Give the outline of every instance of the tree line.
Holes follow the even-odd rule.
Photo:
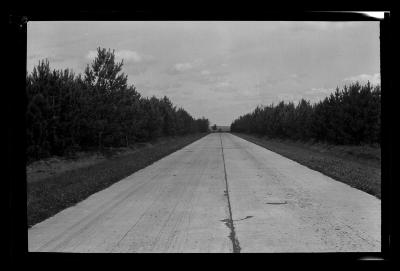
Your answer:
[[[381,123],[381,90],[380,85],[374,86],[369,83],[362,85],[358,82],[345,85],[341,90],[337,87],[335,92],[321,101],[313,104],[303,99],[296,105],[292,102],[286,103],[282,101],[276,105],[263,106],[259,106],[252,112],[239,117],[231,125],[231,132],[249,133],[267,136],[271,138],[277,138],[299,140],[310,140],[326,142],[336,144],[349,144],[353,145],[381,143],[380,129]]]
[[[185,135],[190,133],[205,132],[209,131],[209,121],[205,118],[195,119],[186,111],[182,108],[176,108],[168,97],[158,98],[154,96],[150,98],[144,97],[132,85],[128,86],[127,77],[122,71],[123,61],[116,63],[114,51],[98,48],[96,57],[92,63],[88,64],[83,74],[75,75],[71,69],[57,70],[51,70],[48,60],[42,60],[26,77],[26,89],[27,101],[26,122],[27,154],[28,160],[34,160],[54,155],[63,155],[81,150],[86,150],[96,148],[128,146],[133,143],[149,141],[162,136],[168,136]]]

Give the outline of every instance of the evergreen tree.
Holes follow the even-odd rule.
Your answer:
[[[283,138],[324,141],[339,144],[365,144],[380,143],[380,119],[381,105],[380,86],[373,87],[369,82],[362,86],[357,82],[348,86],[344,86],[342,90],[336,87],[336,91],[321,101],[312,105],[307,101],[303,99],[297,104],[280,102],[276,105],[270,105],[265,107],[257,106],[254,111],[239,117],[231,125],[231,131],[235,132],[252,133],[272,137]]]

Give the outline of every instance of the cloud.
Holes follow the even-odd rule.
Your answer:
[[[137,75],[145,73],[148,69],[148,67],[147,66],[142,64],[143,65],[129,65],[125,68],[124,68],[126,72],[130,75],[131,74],[133,75]],[[126,64],[128,63],[123,63]]]
[[[277,85],[277,84],[282,81],[277,77],[268,77],[264,79],[260,81],[259,81],[255,84],[254,85],[255,88],[259,90],[269,90],[273,87]]]
[[[197,58],[190,62],[177,63],[175,64],[170,68],[166,70],[166,73],[171,75],[182,74],[190,72],[192,73],[194,72],[198,72],[200,69],[204,69],[203,65],[204,63],[202,59],[201,58]]]
[[[182,85],[182,83],[173,81],[171,82],[160,82],[152,84],[150,87],[156,89],[163,90],[176,89],[181,87]]]
[[[52,69],[56,69],[56,70],[60,69],[63,70],[67,68],[75,71],[79,69],[68,61],[73,61],[74,57],[73,56],[63,55],[58,55],[54,53],[42,53],[44,54],[37,53],[39,54],[35,54],[29,55],[27,57],[27,70],[28,72],[32,71],[34,67],[36,67],[39,63],[39,61],[43,61],[45,60],[49,61],[50,67]]]
[[[139,91],[141,93],[145,96],[150,96],[154,94],[154,95],[162,97],[162,96],[166,95],[170,97],[171,98],[170,94],[181,94],[182,90],[181,88],[183,85],[181,82],[177,81],[156,81],[152,80],[148,79],[150,80],[143,80],[138,82],[134,84],[135,86]]]
[[[299,94],[287,93],[281,93],[277,95],[278,101],[292,102],[297,101],[300,97],[300,95]]]
[[[27,60],[31,62],[35,62],[36,65],[39,61],[47,59],[50,63],[50,65],[54,63],[55,62],[59,62],[65,60],[65,57],[64,57],[60,55],[53,54],[47,53],[49,54],[34,54],[27,57]]]
[[[186,62],[184,63],[177,63],[175,64],[171,67],[167,69],[166,70],[165,72],[170,75],[184,74],[188,72],[193,70],[194,68],[194,63]]]
[[[115,51],[115,58],[118,62],[119,61],[123,60],[125,64],[126,63],[139,63],[150,62],[155,59],[154,58],[154,57],[150,55],[140,54],[136,51],[128,50],[119,50]],[[87,55],[86,57],[89,59],[94,59],[97,55],[97,50],[90,50]]]
[[[231,86],[231,83],[227,81],[222,81],[224,82],[218,82],[216,85],[217,88],[226,88]]]
[[[156,59],[151,55],[141,54],[136,51],[130,50],[114,50],[115,58],[116,62],[121,62],[123,59],[124,65],[124,72],[127,72],[128,75],[137,75],[145,73],[151,65],[153,65]],[[86,58],[90,60],[94,60],[97,56],[97,50],[91,50],[87,53]]]
[[[33,59],[34,60],[45,58],[46,57],[44,57],[40,54],[30,54],[32,55],[28,55],[27,58],[29,60]]]
[[[215,92],[222,93],[236,93],[238,89],[237,90],[236,86],[229,81],[224,80],[226,81],[222,81],[216,82],[213,86],[212,85],[210,89],[214,94]]]
[[[322,100],[328,96],[332,93],[334,93],[335,89],[333,88],[327,88],[322,87],[318,88],[312,88],[303,92],[304,93],[300,95],[301,97],[296,100],[300,100],[300,98],[302,98],[311,102],[312,103],[314,103]]]
[[[115,57],[118,59],[123,59],[125,63],[126,62],[133,61],[131,62],[137,63],[141,62],[143,60],[141,56],[135,51],[125,50],[115,51]]]
[[[95,50],[90,50],[87,55],[86,57],[91,60],[96,58],[97,54],[97,51]]]
[[[214,85],[219,83],[224,80],[227,75],[229,75],[229,71],[219,70],[213,70],[205,69],[193,74],[192,73],[190,80],[197,83],[205,85],[214,84]]]
[[[307,95],[324,94],[329,94],[335,91],[333,90],[335,89],[321,88],[312,88],[311,90],[305,91],[306,96]]]
[[[380,78],[380,73],[376,73],[371,75],[367,74],[362,74],[354,76],[349,77],[344,79],[344,81],[352,82],[356,82],[365,83],[369,81],[371,84],[375,85],[380,84],[381,79]]]
[[[178,75],[180,80],[182,81],[195,83],[203,85],[208,85],[212,84],[215,88],[215,84],[221,81],[224,81],[224,79],[230,72],[230,71],[211,62],[205,62],[203,59],[197,58],[191,61],[175,63],[165,70],[165,73],[172,76]]]
[[[193,68],[193,65],[190,63],[178,63],[174,65],[174,69],[178,72],[184,72],[189,70]]]

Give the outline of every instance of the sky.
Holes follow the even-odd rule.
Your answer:
[[[182,21],[80,22],[76,21],[56,22],[29,22],[27,41],[27,69],[29,74],[41,59],[49,59],[51,69],[72,69],[76,74],[83,73],[85,67],[93,61],[98,47],[114,50],[117,60],[124,60],[123,72],[128,75],[129,84],[134,85],[142,96],[169,97],[176,107],[182,107],[196,118],[204,116],[209,119],[211,124],[230,125],[234,119],[253,110],[257,105],[267,105],[281,101],[292,101],[296,103],[302,98],[315,102],[329,95],[336,87],[356,81],[365,82],[369,81],[375,85],[380,83],[379,28],[379,21],[347,22],[230,21]]]

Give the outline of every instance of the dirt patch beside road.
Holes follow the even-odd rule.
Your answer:
[[[162,138],[152,143],[146,142],[142,143],[138,143],[129,147],[115,148],[111,148],[107,149],[102,152],[78,152],[72,157],[62,157],[56,156],[36,161],[31,163],[26,167],[27,177],[27,183],[30,183],[42,180],[47,178],[56,176],[65,172],[94,165],[104,161],[108,159],[135,153],[136,152],[143,148],[148,148],[153,146],[153,144],[162,144],[174,140],[171,138]]]
[[[47,159],[41,160],[34,162],[27,166],[27,182],[29,183],[39,181],[48,177],[57,175],[70,170],[76,169],[93,165],[106,159],[103,155],[99,154],[90,154],[80,153],[79,158],[73,159],[69,159],[61,157],[52,157]]]

